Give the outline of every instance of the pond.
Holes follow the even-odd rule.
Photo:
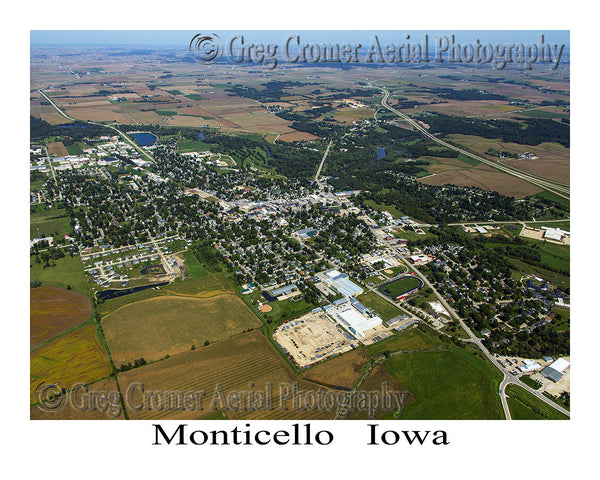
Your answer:
[[[108,300],[116,298],[141,291],[151,288],[163,286],[168,284],[170,282],[163,282],[142,286],[134,287],[126,289],[111,289],[95,293],[98,300]]]
[[[134,139],[137,144],[141,146],[150,146],[154,144],[156,142],[157,138],[156,136],[150,133],[144,132],[140,133],[134,133],[130,134]]]
[[[377,147],[377,160],[378,160],[386,156],[386,152],[384,148],[380,147]]]

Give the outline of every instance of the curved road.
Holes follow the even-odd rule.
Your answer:
[[[429,281],[415,266],[410,264],[404,256],[400,255],[400,257],[406,265],[410,265],[410,269],[414,271],[424,282],[427,287],[431,288],[434,293],[440,302],[453,318],[458,321],[469,337],[469,341],[475,344],[500,371],[503,375],[503,379],[500,385],[499,393],[505,415],[507,419],[511,419],[511,416],[506,397],[505,390],[506,386],[511,383],[516,384],[568,417],[570,417],[570,412],[546,397],[541,393],[522,383],[518,377],[513,375],[500,365],[498,361],[487,349],[482,343],[481,339],[477,337],[442,296],[433,286]]]

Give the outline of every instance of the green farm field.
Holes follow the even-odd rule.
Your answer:
[[[407,419],[502,419],[503,414],[497,393],[498,386],[501,379],[499,372],[468,351],[459,347],[455,347],[442,351],[416,352],[393,356],[383,366],[415,395],[416,400],[407,405],[402,418]]]

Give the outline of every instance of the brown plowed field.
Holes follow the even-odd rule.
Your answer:
[[[93,312],[90,300],[86,295],[55,287],[48,286],[30,289],[30,347],[35,348],[46,341],[87,320]]]

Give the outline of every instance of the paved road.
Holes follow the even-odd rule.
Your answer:
[[[425,275],[418,271],[412,264],[411,269],[422,279],[427,287],[431,288],[434,293],[440,302],[453,318],[458,321],[469,337],[470,341],[478,346],[478,347],[495,366],[500,370],[503,375],[503,379],[500,385],[499,393],[503,409],[507,419],[511,419],[510,410],[509,410],[505,393],[505,388],[509,383],[513,383],[523,388],[547,404],[569,417],[570,417],[570,412],[552,401],[546,397],[540,392],[522,383],[518,377],[513,375],[500,365],[498,361],[487,349],[482,343],[481,339],[477,337],[438,291],[434,288]],[[399,255],[407,265],[411,265],[404,256]]]
[[[382,87],[371,85],[371,87],[380,89],[383,93],[383,97],[381,102],[382,106],[391,111],[407,122],[426,137],[445,147],[453,150],[484,164],[528,182],[562,197],[569,200],[570,191],[570,187],[563,184],[540,177],[506,165],[499,162],[494,162],[457,147],[438,138],[410,117],[388,105],[387,101],[389,96],[388,90]]]
[[[318,182],[319,177],[326,158],[328,154],[330,148],[332,144],[333,140],[330,140],[330,141],[325,151],[321,162],[316,173],[315,178],[315,182]]]

